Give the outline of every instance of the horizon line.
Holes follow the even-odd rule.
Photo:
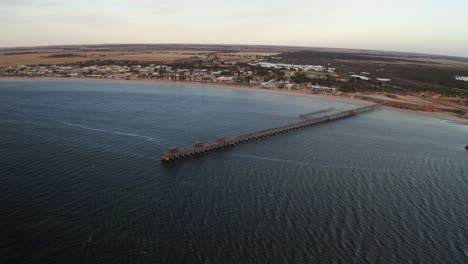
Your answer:
[[[414,55],[437,56],[443,57],[458,58],[468,59],[468,56],[456,55],[452,55],[436,53],[428,53],[405,51],[390,50],[368,49],[351,48],[331,47],[310,46],[296,45],[263,44],[235,44],[217,43],[219,44],[211,43],[193,43],[162,42],[158,43],[100,43],[90,44],[92,43],[84,44],[63,44],[43,45],[21,46],[0,46],[0,50],[16,49],[37,48],[59,47],[82,46],[107,46],[130,45],[184,45],[207,46],[242,46],[275,47],[294,48],[317,49],[328,49],[345,50],[357,52],[373,52],[396,53]]]

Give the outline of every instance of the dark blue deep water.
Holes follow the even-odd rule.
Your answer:
[[[160,164],[161,153],[170,146],[184,146],[296,121],[299,114],[329,107],[348,109],[355,106],[283,95],[175,85],[54,81],[0,81],[0,263],[338,263],[468,263],[468,153],[463,147],[468,144],[468,127],[429,118],[383,110],[239,146],[231,150],[168,165]]]

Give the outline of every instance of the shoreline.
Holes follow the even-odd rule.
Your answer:
[[[372,104],[372,102],[356,98],[352,96],[346,96],[322,94],[315,94],[301,90],[264,89],[257,85],[255,86],[250,86],[226,83],[201,82],[185,81],[176,81],[161,79],[133,79],[129,80],[123,79],[109,79],[87,78],[65,77],[0,77],[0,80],[14,81],[35,80],[52,80],[94,82],[121,83],[159,84],[193,86],[217,89],[226,89],[240,91],[248,91],[268,93],[315,99],[341,103],[351,104],[359,106],[364,106]],[[387,106],[381,106],[384,110],[394,111],[412,114],[442,120],[461,125],[468,125],[468,120],[443,112],[426,112],[409,110]]]
[[[86,78],[66,77],[0,77],[0,80],[18,81],[27,80],[53,80],[93,82],[114,83],[129,83],[152,84],[165,84],[170,85],[193,86],[218,89],[225,89],[243,91],[250,91],[268,93],[278,94],[282,95],[303,97],[329,101],[343,103],[352,104],[360,106],[365,106],[374,103],[360,99],[335,95],[331,95],[307,93],[302,90],[294,90],[272,89],[271,88],[265,89],[258,85],[252,86],[242,85],[227,83],[202,82],[186,81],[175,81],[163,79],[133,79],[129,80],[123,79]]]

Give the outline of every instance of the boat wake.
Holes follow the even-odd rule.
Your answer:
[[[277,162],[284,163],[300,165],[319,167],[337,169],[361,170],[371,171],[382,172],[387,172],[390,170],[385,169],[381,169],[362,167],[349,166],[333,165],[328,165],[316,163],[306,162],[287,160],[272,158],[260,156],[244,154],[239,155],[239,154],[225,154],[223,155],[243,158],[247,158],[260,160]]]
[[[101,132],[124,136],[140,138],[145,139],[149,141],[157,141],[157,139],[152,137],[141,135],[129,133],[125,133],[116,131],[101,129],[89,127],[83,125],[65,122],[61,122],[64,124],[70,126],[77,127],[88,130]]]

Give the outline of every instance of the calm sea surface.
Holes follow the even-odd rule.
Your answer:
[[[160,164],[161,153],[170,146],[184,146],[296,121],[299,114],[325,108],[350,109],[352,105],[273,94],[174,85],[56,81],[0,81],[0,263],[303,263],[468,263],[468,153],[463,147],[468,144],[468,127],[433,119],[383,110],[239,146],[229,151],[215,153],[169,165]]]

